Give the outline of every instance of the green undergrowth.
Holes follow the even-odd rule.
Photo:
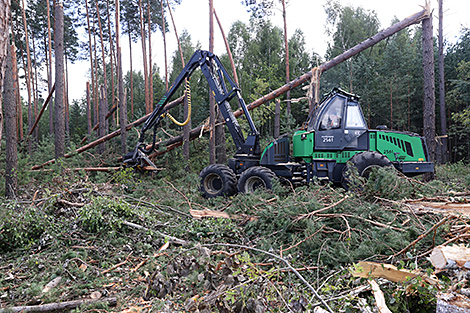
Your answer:
[[[127,308],[130,300],[146,296],[157,312],[168,308],[171,301],[173,310],[188,310],[188,299],[200,299],[221,287],[225,281],[233,279],[237,283],[221,292],[213,308],[221,312],[229,311],[242,312],[250,307],[263,306],[274,312],[284,312],[286,304],[310,309],[317,302],[309,289],[292,272],[284,271],[287,264],[265,253],[245,249],[240,246],[252,247],[281,256],[294,267],[304,269],[301,273],[324,297],[334,297],[343,291],[367,283],[351,277],[348,267],[361,260],[389,263],[401,266],[428,269],[432,265],[424,258],[416,258],[422,253],[448,239],[450,225],[444,224],[432,235],[422,239],[401,256],[397,253],[442,219],[440,214],[416,215],[400,204],[402,200],[450,196],[469,190],[470,171],[467,165],[461,163],[437,167],[435,181],[424,183],[418,178],[410,180],[384,168],[372,173],[368,181],[354,180],[354,192],[319,182],[296,188],[276,182],[273,191],[259,190],[252,194],[241,194],[227,198],[203,199],[199,192],[198,173],[165,171],[155,175],[137,175],[128,170],[111,173],[89,173],[63,170],[59,164],[54,165],[55,172],[28,173],[28,181],[22,183],[16,200],[0,200],[0,267],[3,273],[0,281],[0,306],[7,306],[57,302],[80,299],[98,290],[103,296],[118,296],[118,308],[101,308],[109,311]],[[344,297],[329,303],[336,311],[355,312],[359,306],[357,298]],[[231,217],[196,219],[190,216],[190,210],[223,211]],[[412,300],[396,300],[390,309],[395,312],[406,312]],[[62,277],[61,285],[49,292],[42,292],[45,285],[58,276]],[[157,285],[168,286],[171,281],[177,286],[160,294]],[[174,236],[187,243],[165,245]],[[392,297],[402,289],[393,287],[385,295]],[[372,294],[366,292],[363,296],[373,306]],[[204,257],[204,245],[209,251],[209,256]],[[267,302],[255,302],[264,296]],[[168,265],[173,266],[173,272],[168,272]],[[116,269],[104,272],[121,263]]]

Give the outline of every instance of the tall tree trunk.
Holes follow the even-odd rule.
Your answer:
[[[27,23],[26,17],[24,0],[23,0],[22,5],[23,24],[24,28],[25,35],[25,39],[27,58],[27,62],[24,67],[26,72],[26,81],[28,96],[28,131],[31,130],[32,126],[34,122],[32,104],[31,100],[32,96],[31,91],[31,57],[29,43],[29,39]],[[29,146],[30,153],[32,150],[31,141],[29,141]]]
[[[64,156],[65,146],[65,140],[64,95],[64,27],[63,8],[62,3],[57,3],[55,6],[55,30],[54,34],[55,52],[55,70],[56,84],[55,123],[55,158],[57,159]]]
[[[423,35],[423,63],[424,85],[424,105],[423,120],[424,136],[426,140],[430,157],[430,161],[435,161],[435,90],[434,67],[433,31],[432,24],[432,16],[422,21]],[[432,179],[434,175],[426,175],[426,179]]]
[[[90,23],[90,16],[88,6],[88,0],[85,0],[86,7],[87,23],[88,30],[89,46],[90,61],[91,83],[91,88],[92,92],[93,104],[92,108],[96,108],[96,90],[95,71],[93,54],[92,35],[92,29]],[[96,125],[97,121],[97,117],[96,110],[93,109],[93,125]]]
[[[275,102],[275,107],[274,126],[274,138],[278,138],[280,135],[280,109],[281,101],[278,99],[276,99]]]
[[[132,48],[132,42],[131,33],[129,33],[129,41],[130,61],[130,91],[131,111],[131,118],[134,119],[134,98],[133,79],[133,75]],[[130,30],[130,22],[128,19],[128,27]],[[117,39],[116,39],[117,41],[119,40]],[[121,123],[120,123],[121,125],[123,124]]]
[[[209,135],[209,164],[216,164],[216,137],[215,126],[216,120],[215,99],[213,95],[210,91],[209,94],[209,126],[210,130]],[[209,51],[213,52],[214,47],[213,28],[213,0],[209,0]]]
[[[117,59],[117,65],[118,85],[119,107],[119,121],[121,129],[120,136],[121,134],[121,152],[124,157],[127,151],[126,139],[127,141],[127,131],[126,127],[127,121],[127,108],[126,99],[124,91],[123,75],[122,64],[122,57],[120,39],[119,23],[120,25],[119,16],[119,0],[116,0],[116,14],[115,18],[116,30],[116,37]],[[131,99],[133,98],[133,90],[131,86]],[[131,85],[132,87],[132,66],[131,68]],[[129,33],[129,38],[131,36]],[[132,53],[131,58],[132,60]],[[133,105],[133,99],[132,102]]]
[[[286,9],[286,7],[285,0],[282,0],[283,14],[284,31],[285,53],[286,61],[285,59],[286,73],[286,82],[287,84],[290,80],[290,72],[289,51],[288,41],[287,30]],[[291,111],[290,91],[286,91],[286,108],[287,118],[290,118],[291,112]]]
[[[216,106],[215,99],[211,91],[210,93],[210,121],[211,129],[214,130],[210,137],[214,142],[210,141],[210,154],[215,153],[215,158],[214,162],[223,164],[227,163],[226,149],[225,144],[225,130],[224,121],[222,116],[220,112]],[[209,0],[209,51],[214,52],[214,13],[213,0]],[[214,157],[210,156],[210,161],[212,162]]]
[[[94,48],[93,52],[94,64],[95,77],[94,96],[95,101],[94,103],[95,109],[94,107],[95,112],[96,122],[97,124],[99,121],[99,93],[100,95],[99,86],[99,80],[98,76],[99,70],[98,60],[97,53],[97,49],[96,30],[95,22],[94,18],[92,22],[93,32],[93,48]],[[97,133],[98,135],[98,131],[97,129]]]
[[[439,0],[439,33],[438,40],[439,58],[438,62],[439,72],[439,97],[440,113],[441,143],[442,141],[441,150],[441,158],[440,163],[446,163],[448,160],[448,148],[447,129],[446,114],[445,91],[444,61],[444,49],[443,26],[443,0]]]
[[[67,146],[70,146],[70,115],[69,94],[68,85],[69,80],[68,65],[68,59],[66,54],[64,53],[65,61],[65,65],[64,86],[64,98],[65,104],[64,102],[65,108],[65,126],[66,142]]]
[[[111,100],[112,106],[117,105],[116,97],[115,94],[114,65],[114,46],[112,38],[111,22],[110,21],[111,19],[109,7],[109,1],[106,1],[107,11],[108,33],[109,37],[110,51],[110,68],[111,78],[112,102]],[[116,119],[114,113],[113,116],[113,123],[116,124]]]
[[[15,89],[12,60],[12,51],[17,48],[13,45],[7,48],[7,57],[5,77],[3,87],[4,85],[4,91],[3,95],[5,107],[5,119],[6,141],[6,150],[5,152],[6,156],[5,189],[5,196],[8,198],[15,198],[17,187],[17,165],[18,161],[17,150],[17,117],[16,102]]]
[[[98,134],[100,138],[106,135],[106,129],[105,124],[106,124],[105,120],[106,114],[106,106],[105,95],[106,97],[105,89],[104,85],[100,85],[99,110],[99,130]],[[101,154],[102,155],[105,151],[106,147],[104,142],[99,145],[99,154]]]
[[[23,128],[22,115],[22,105],[20,95],[18,68],[17,62],[16,47],[15,48],[11,50],[12,65],[12,69],[13,81],[15,93],[15,102],[17,114],[17,118],[18,132],[20,140],[23,140],[23,131],[22,126]],[[1,130],[0,132],[0,139],[1,137]],[[1,110],[1,104],[0,106],[0,112]],[[1,128],[3,126],[1,125],[0,125]],[[11,41],[14,42],[14,40]]]
[[[9,30],[10,10],[11,0],[0,0],[0,92],[3,85],[3,83],[7,58],[8,53],[9,41]],[[0,116],[1,114],[1,103],[0,105]]]
[[[34,68],[32,72],[34,78],[32,81],[33,102],[34,104],[34,116],[33,121],[35,121],[37,117],[38,113],[38,76],[37,72],[36,55],[36,50],[35,46],[34,33],[32,35],[33,52]],[[39,142],[39,131],[37,127],[34,132],[34,137],[37,145]]]
[[[152,56],[152,52],[151,37],[152,29],[150,11],[150,0],[148,0],[148,6],[147,10],[148,20],[148,28],[149,48],[149,112],[153,111],[153,71]]]
[[[52,87],[53,83],[52,68],[52,38],[51,34],[50,7],[50,1],[46,0],[47,6],[47,17],[48,31],[47,29],[48,35],[48,58],[49,60],[47,74],[48,72],[48,91],[50,94]],[[53,112],[54,106],[54,100],[55,99],[51,98],[49,108],[49,131],[50,135],[53,135],[54,131],[53,124],[54,116]]]
[[[91,111],[91,107],[90,88],[90,84],[87,80],[86,85],[86,92],[87,108],[86,112],[87,116],[87,132],[90,137],[92,133],[92,128]]]
[[[5,70],[7,61],[7,57],[9,48],[9,32],[10,10],[11,0],[0,0],[0,95],[2,95],[2,89],[4,84]],[[3,126],[2,99],[0,99],[0,141],[2,137]]]
[[[145,33],[143,17],[143,13],[142,0],[139,0],[139,4],[140,24],[141,37],[142,45],[143,62],[144,70],[144,75],[145,97],[145,102],[146,114],[150,113],[149,96],[149,92],[148,71],[147,57],[146,44],[146,37]]]
[[[95,1],[97,14],[98,23],[100,35],[101,44],[102,52],[103,74],[103,86],[101,87],[102,91],[100,91],[100,96],[103,92],[102,98],[103,106],[101,106],[101,98],[100,100],[100,121],[102,115],[106,116],[109,108],[108,102],[107,91],[107,71],[105,49],[103,31],[98,3],[99,2]],[[102,127],[104,128],[105,133],[108,128],[108,121],[104,119]],[[104,136],[104,133],[101,133],[100,136]],[[101,128],[101,121],[100,126]]]
[[[167,56],[166,37],[166,24],[165,20],[164,9],[163,0],[160,1],[161,6],[162,26],[163,39],[164,49],[164,54],[165,74],[165,90],[168,90],[168,73]]]

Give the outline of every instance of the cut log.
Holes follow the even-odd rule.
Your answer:
[[[417,271],[413,272],[404,269],[400,269],[390,264],[385,264],[372,262],[360,261],[357,265],[352,275],[356,277],[367,278],[383,278],[393,282],[404,282],[410,279],[420,276],[424,279],[423,280],[430,284],[437,284],[438,280],[427,276],[423,273]]]
[[[121,130],[119,129],[94,141],[86,145],[79,148],[72,152],[65,155],[64,158],[69,158],[77,154],[81,153],[94,147],[100,144],[120,135]],[[132,128],[140,125],[146,121],[149,116],[149,114],[131,123],[126,126],[126,130],[130,130]],[[165,106],[166,111],[167,110],[174,107],[182,102],[184,97],[182,96],[175,100]],[[40,169],[47,165],[55,163],[55,158],[40,165],[36,165],[31,168],[31,170],[35,170]]]
[[[433,266],[440,270],[448,268],[458,267],[470,270],[470,249],[462,245],[455,245],[453,246],[439,246],[434,248],[430,256],[430,259]]]
[[[111,306],[115,306],[117,303],[117,299],[115,297],[93,300],[88,299],[71,301],[57,303],[52,303],[34,306],[25,306],[13,307],[2,309],[0,309],[0,313],[13,312],[41,312],[60,311],[71,310],[83,305],[93,304],[98,303],[106,303]]]

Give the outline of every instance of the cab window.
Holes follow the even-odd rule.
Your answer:
[[[356,103],[355,105],[348,105],[347,110],[346,124],[346,128],[354,128],[361,129],[366,128],[364,120],[359,107]]]
[[[326,111],[325,111],[321,120],[320,129],[321,130],[337,129],[341,127],[342,116],[344,99],[340,97],[336,97],[330,105]]]

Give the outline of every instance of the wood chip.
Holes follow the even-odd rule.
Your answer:
[[[208,209],[202,210],[195,210],[191,209],[189,211],[192,217],[197,218],[197,219],[209,217],[218,218],[230,218],[229,214],[225,212],[209,210]]]
[[[442,269],[449,268],[458,267],[466,269],[470,269],[470,249],[462,245],[455,245],[451,246],[439,246],[434,248],[430,256],[430,260],[434,267],[440,270]]]
[[[43,289],[42,292],[45,293],[49,292],[51,290],[59,285],[63,277],[59,276],[50,281]]]

